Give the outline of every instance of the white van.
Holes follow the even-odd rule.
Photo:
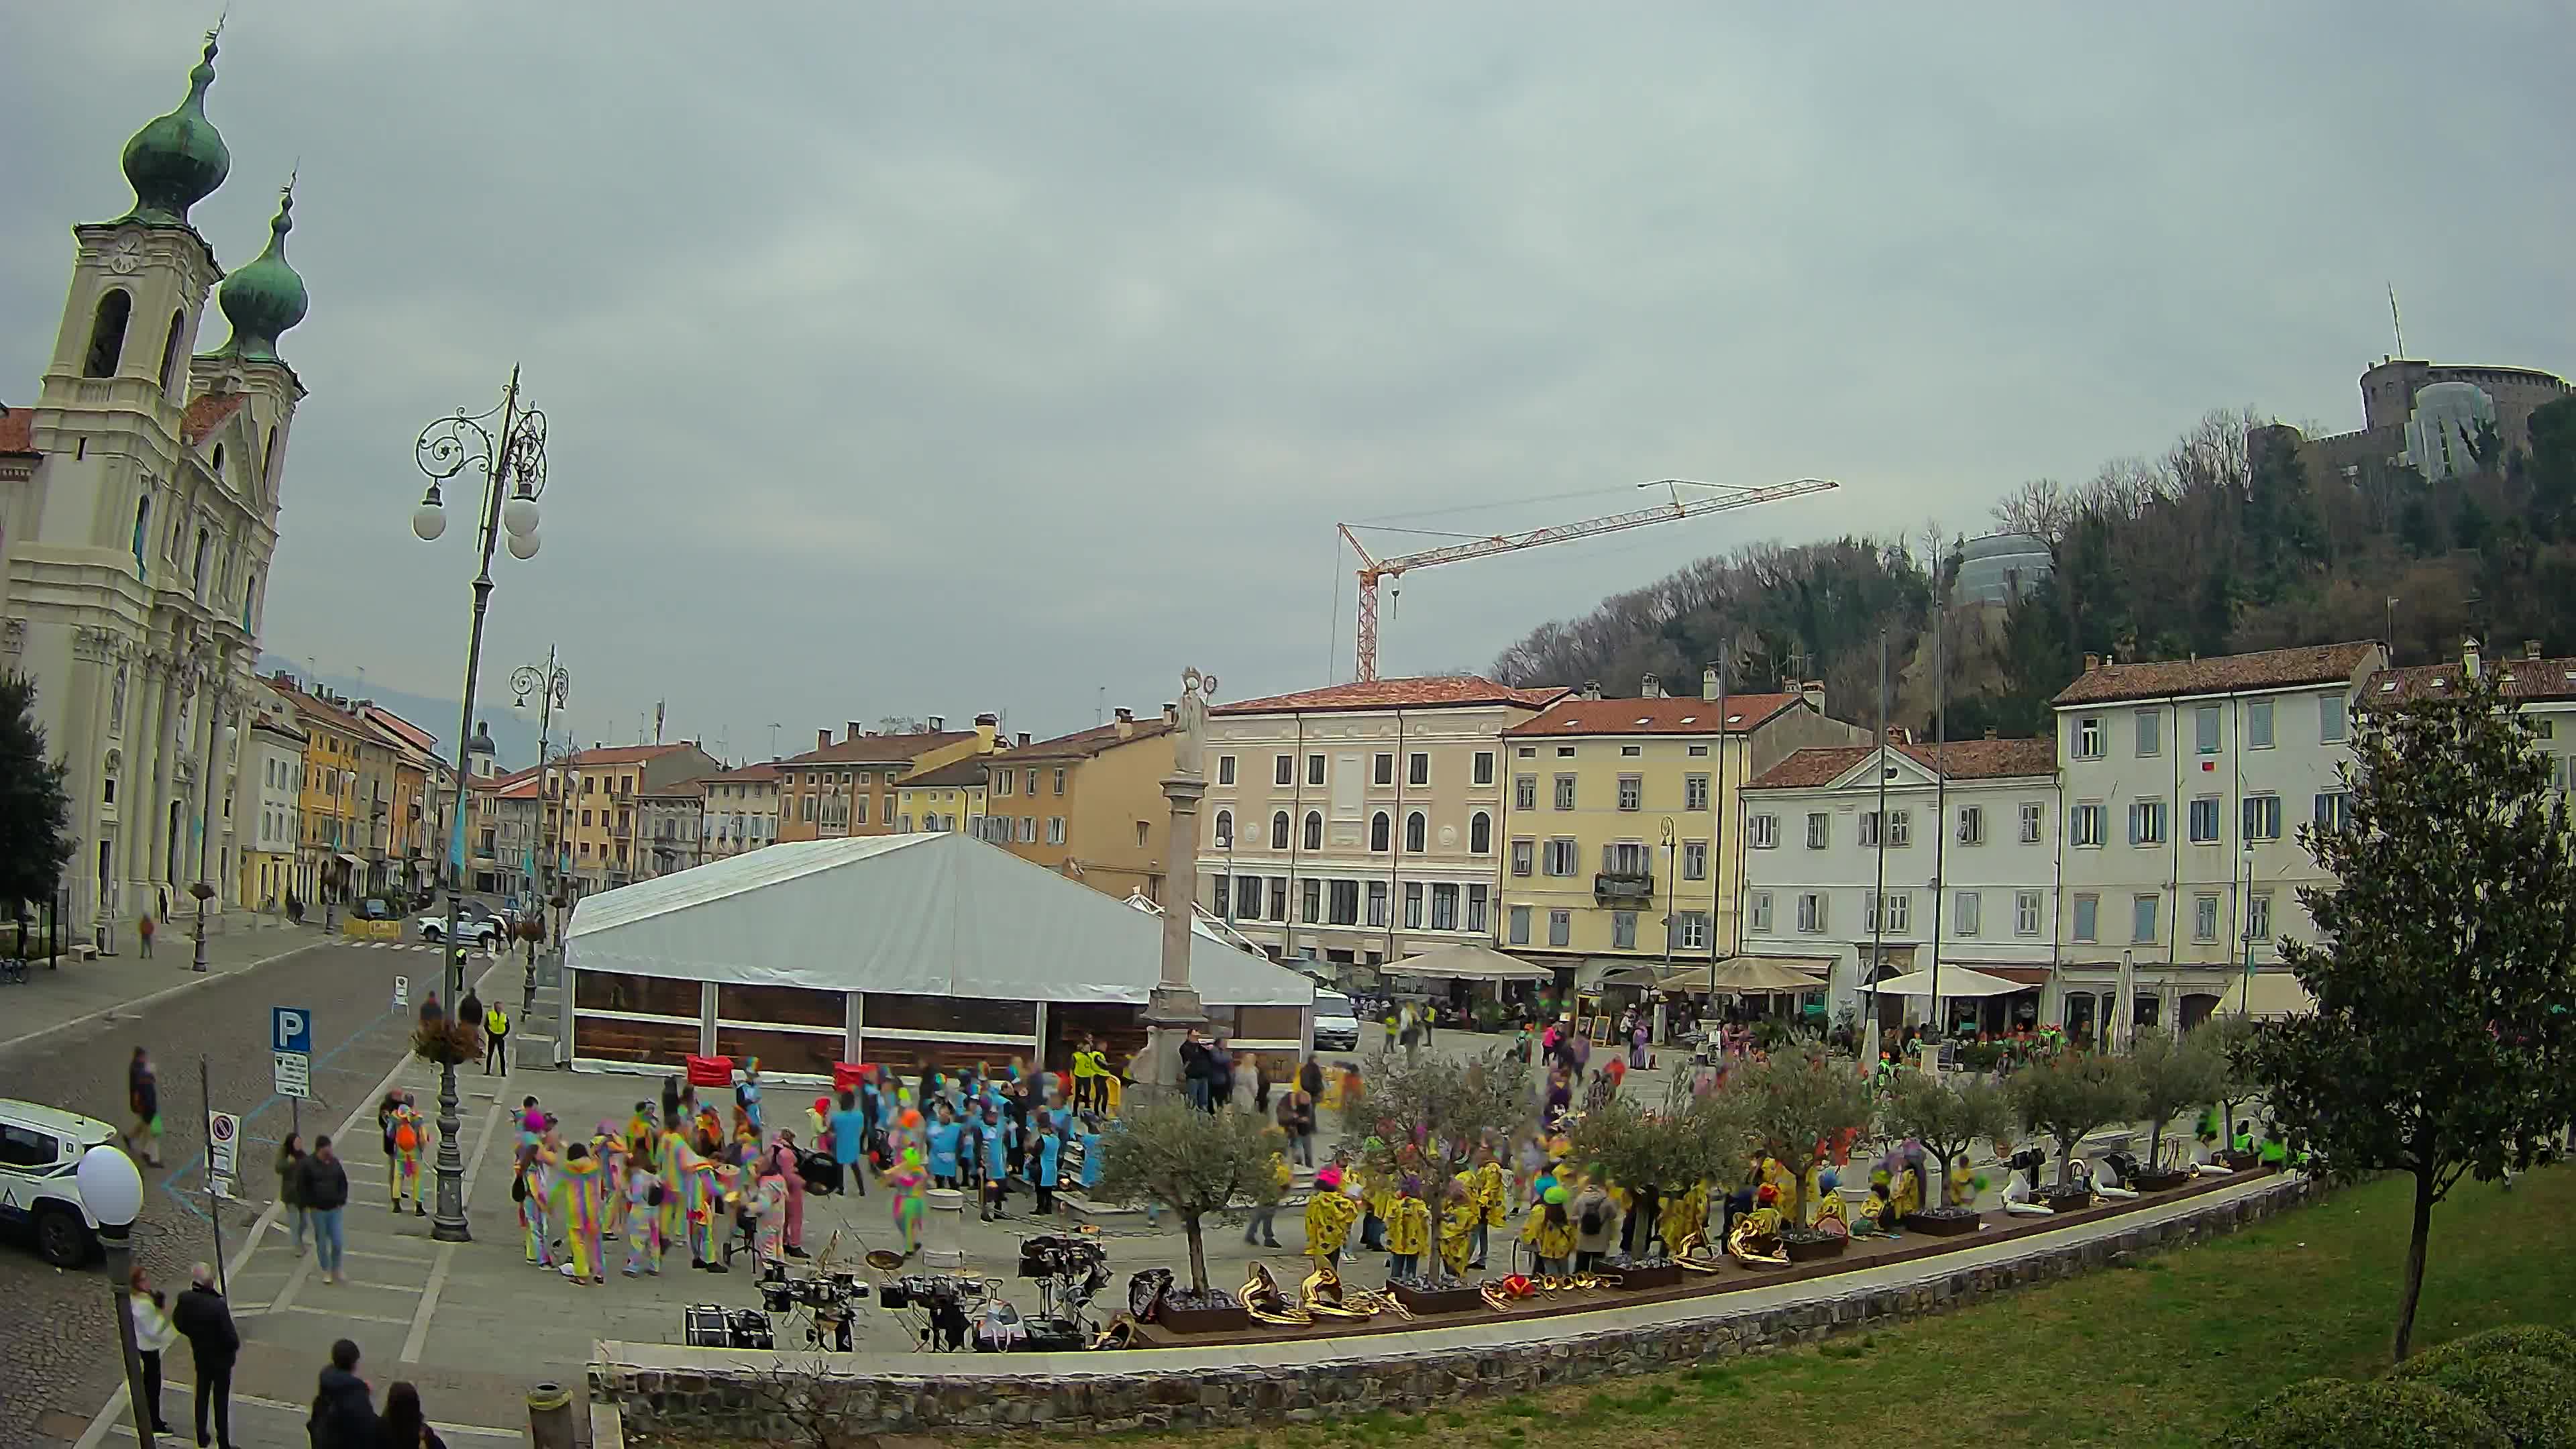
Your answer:
[[[13,1099],[0,1099],[0,1225],[31,1232],[38,1252],[56,1268],[80,1267],[97,1253],[96,1220],[83,1202],[75,1174],[80,1159],[90,1147],[117,1141],[117,1130],[105,1122],[47,1106]]]
[[[1355,1008],[1350,998],[1338,992],[1318,989],[1314,999],[1314,1047],[1316,1051],[1355,1051],[1359,1046],[1360,1027]]]

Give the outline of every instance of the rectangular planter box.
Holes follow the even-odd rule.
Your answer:
[[[2249,1152],[2242,1153],[2229,1151],[2220,1154],[2223,1161],[2233,1170],[2242,1171],[2261,1166],[2261,1159],[2259,1153]]]
[[[1841,1236],[1836,1236],[1814,1241],[1785,1240],[1786,1254],[1793,1264],[1825,1260],[1841,1256],[1848,1246],[1849,1238]]]
[[[1391,1288],[1391,1295],[1409,1311],[1415,1314],[1440,1314],[1480,1310],[1486,1307],[1477,1288],[1471,1285],[1435,1290],[1424,1290],[1398,1283]]]
[[[1657,1266],[1624,1268],[1606,1270],[1620,1274],[1622,1290],[1643,1290],[1670,1287],[1682,1281],[1683,1271],[1676,1263],[1667,1262]]]
[[[1247,1311],[1239,1305],[1213,1308],[1178,1308],[1166,1303],[1157,1313],[1157,1323],[1168,1331],[1179,1335],[1237,1332],[1250,1328],[1251,1320]]]
[[[1981,1224],[1981,1215],[1974,1214],[1954,1217],[1929,1217],[1918,1213],[1905,1216],[1900,1225],[1904,1231],[1939,1237],[1962,1236],[1977,1233]]]
[[[2066,1212],[2081,1211],[2093,1205],[2091,1194],[2069,1193],[2061,1196],[2044,1189],[2044,1194],[2038,1201],[2055,1212]]]
[[[2143,1192],[2163,1192],[2179,1187],[2192,1180],[2191,1174],[2171,1169],[2149,1172],[2141,1172],[2132,1177],[2126,1185]]]

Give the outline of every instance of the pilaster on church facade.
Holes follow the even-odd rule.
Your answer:
[[[75,254],[57,340],[33,405],[0,410],[0,656],[37,683],[37,717],[67,771],[74,853],[61,884],[72,922],[89,924],[113,947],[141,913],[194,911],[186,886],[203,879],[226,901],[248,831],[236,800],[262,603],[275,546],[286,438],[304,389],[276,343],[305,314],[304,286],[284,257],[293,197],[282,197],[265,252],[229,276],[187,214],[229,174],[231,156],[205,111],[217,48],[211,35],[179,108],[146,124],[121,153],[135,203],[122,218],[74,226]],[[197,352],[210,298],[223,310],[231,336],[206,354]]]

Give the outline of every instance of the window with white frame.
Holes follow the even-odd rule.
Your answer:
[[[2282,823],[2281,800],[2276,794],[2248,795],[2242,802],[2242,836],[2249,841],[2271,841],[2280,839]]]
[[[1623,775],[1618,777],[1617,790],[1618,809],[1624,812],[1634,812],[1642,809],[1642,777],[1635,775]]]
[[[1748,912],[1750,920],[1750,929],[1758,933],[1767,933],[1772,929],[1773,897],[1769,890],[1749,892],[1748,897]]]
[[[2133,897],[2133,919],[2132,942],[2136,944],[2153,944],[2158,938],[2160,895],[2140,894]]]
[[[2135,752],[2138,757],[2155,757],[2161,753],[2161,710],[2138,710],[2134,714]]]
[[[1471,854],[1482,855],[1490,852],[1492,848],[1492,818],[1489,813],[1480,810],[1470,814],[1469,849]]]
[[[1687,840],[1681,843],[1681,865],[1682,879],[1689,881],[1699,881],[1707,878],[1708,862],[1708,841]]]
[[[2215,943],[2218,935],[2220,911],[2220,897],[2213,893],[2200,893],[2194,897],[2193,940],[2200,943]]]
[[[1270,848],[1277,850],[1290,849],[1291,821],[1287,811],[1276,811],[1272,817],[1270,835]]]
[[[1409,754],[1407,780],[1409,786],[1417,787],[1427,786],[1430,782],[1430,754],[1422,752],[1417,752]]]
[[[1803,933],[1821,933],[1827,929],[1827,899],[1821,892],[1804,892],[1797,897],[1796,918],[1797,930]]]
[[[1375,927],[1383,927],[1388,923],[1389,883],[1382,880],[1372,880],[1367,883],[1366,924]]]
[[[1369,838],[1369,847],[1372,852],[1383,853],[1391,849],[1391,816],[1385,811],[1374,812],[1371,820]]]
[[[1858,818],[1857,843],[1863,849],[1875,848],[1880,844],[1883,836],[1882,817],[1878,811],[1863,811]]]
[[[1508,944],[1517,945],[1530,944],[1532,907],[1523,905],[1510,906],[1508,913]]]
[[[1579,866],[1578,842],[1572,837],[1554,837],[1545,842],[1544,873],[1551,877],[1570,878],[1577,874]]]
[[[2350,824],[2350,791],[2339,789],[2317,793],[2314,802],[2314,826],[2321,831],[2341,831]]]
[[[2219,796],[2197,796],[2189,802],[2189,841],[2195,844],[2212,844],[2219,842],[2221,829],[2221,802]]]
[[[2328,744],[2344,742],[2347,735],[2346,702],[2340,694],[2320,696],[2319,704],[2320,726],[2319,734],[2320,742]]]
[[[2070,812],[2070,845],[2080,848],[2098,847],[2102,845],[2103,806],[2099,803],[2087,802],[2075,805]]]
[[[1301,918],[1306,924],[1321,924],[1322,881],[1310,878],[1301,882]]]
[[[1554,809],[1561,811],[1573,810],[1576,805],[1576,776],[1572,774],[1558,774],[1554,781]]]
[[[2072,754],[2077,759],[2100,759],[2104,752],[2104,722],[2100,716],[2087,716],[2076,719],[2073,729]]]
[[[1339,879],[1329,881],[1328,924],[1353,925],[1358,924],[1359,913],[1360,883],[1352,880]]]
[[[1517,877],[1527,877],[1533,874],[1536,854],[1535,840],[1524,838],[1512,840],[1510,847],[1511,873]]]
[[[1231,847],[1233,843],[1233,819],[1231,811],[1221,810],[1214,815],[1214,839],[1216,847],[1222,849]]]
[[[2274,728],[2275,706],[2271,700],[2249,701],[2246,706],[2246,746],[2250,749],[2268,749],[2274,747]]]
[[[1703,811],[1709,808],[1709,776],[1705,774],[1690,774],[1685,776],[1685,794],[1684,809],[1691,811]]]
[[[1320,753],[1309,753],[1306,762],[1306,784],[1310,786],[1323,786],[1326,782],[1326,756]]]
[[[2202,755],[2214,755],[2220,751],[2222,717],[2221,706],[2212,704],[2198,706],[2195,710],[2195,752]]]
[[[1230,785],[1236,784],[1236,757],[1230,754],[1219,756],[1218,763],[1218,785]]]
[[[1047,821],[1047,843],[1053,845],[1061,845],[1066,843],[1066,817],[1049,817]]]
[[[1710,940],[1710,922],[1707,913],[1699,911],[1685,911],[1678,916],[1677,949],[1692,951],[1707,950]]]
[[[1778,846],[1778,816],[1770,814],[1757,814],[1748,817],[1748,834],[1751,847],[1758,849],[1772,849]]]
[[[1549,914],[1548,946],[1561,948],[1570,944],[1571,911],[1566,909],[1552,909]]]
[[[1887,920],[1886,929],[1888,933],[1904,933],[1910,931],[1910,892],[1899,892],[1888,893],[1885,902]]]
[[[1811,849],[1827,849],[1830,843],[1830,815],[1825,812],[1809,812],[1806,817],[1806,846]]]
[[[1491,887],[1484,883],[1469,883],[1466,888],[1466,911],[1462,929],[1472,933],[1486,932]]]
[[[2024,801],[2019,808],[2019,839],[2022,844],[2037,844],[2042,838],[2045,815],[2044,801]]]
[[[1910,809],[1897,809],[1889,812],[1886,826],[1888,844],[1895,849],[1910,846]]]
[[[1955,837],[1958,843],[1964,845],[1979,845],[1983,840],[1982,805],[1971,804],[1959,807]]]
[[[2167,802],[2161,799],[2140,799],[2131,802],[2129,813],[2129,840],[2132,845],[2153,846],[2165,843],[2167,836]]]
[[[1536,776],[1522,775],[1514,777],[1514,809],[1528,811],[1536,809]]]
[[[1372,768],[1372,783],[1378,786],[1390,786],[1394,784],[1395,755],[1391,752],[1380,752],[1373,755]]]
[[[1404,899],[1404,909],[1403,925],[1409,929],[1421,929],[1424,923],[1424,884],[1417,881],[1403,882]]]
[[[1472,784],[1479,786],[1491,786],[1495,780],[1495,754],[1491,751],[1478,751],[1473,755],[1472,770]]]
[[[1320,851],[1323,843],[1323,821],[1320,811],[1309,811],[1305,817],[1302,834],[1303,838],[1303,848],[1308,851]]]
[[[2270,890],[2250,891],[2247,898],[2247,914],[2246,935],[2248,939],[2257,942],[2269,941],[2273,934],[2272,908],[2273,900]]]
[[[2039,891],[2018,891],[2015,898],[2015,935],[2029,937],[2039,935],[2042,929],[2043,897]]]
[[[1278,786],[1292,786],[1295,782],[1295,757],[1290,754],[1280,754],[1274,757],[1274,784]],[[1004,792],[1008,793],[1007,783]]]
[[[1621,910],[1612,912],[1612,936],[1611,945],[1613,950],[1633,950],[1636,945],[1637,911]]]
[[[1973,938],[1979,935],[1981,928],[1981,894],[1975,891],[1961,891],[1954,895],[1954,934],[1964,938]]]

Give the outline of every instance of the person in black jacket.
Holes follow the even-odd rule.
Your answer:
[[[301,1197],[314,1229],[317,1260],[327,1283],[338,1284],[344,1247],[343,1212],[348,1196],[348,1178],[328,1136],[318,1136],[313,1153],[304,1159],[299,1169]]]
[[[1189,1029],[1177,1051],[1188,1098],[1192,1105],[1202,1111],[1214,1111],[1211,1087],[1212,1064],[1208,1045],[1196,1027]]]
[[[174,1328],[190,1342],[195,1375],[194,1407],[196,1439],[201,1449],[208,1445],[208,1411],[211,1398],[215,1441],[223,1449],[234,1449],[229,1420],[231,1380],[241,1341],[225,1300],[216,1290],[213,1268],[201,1261],[193,1266],[191,1287],[177,1297],[170,1314]]]
[[[373,1406],[369,1385],[354,1372],[361,1357],[358,1345],[344,1337],[332,1345],[329,1365],[320,1372],[316,1396],[307,1428],[311,1449],[377,1449],[381,1425]]]

